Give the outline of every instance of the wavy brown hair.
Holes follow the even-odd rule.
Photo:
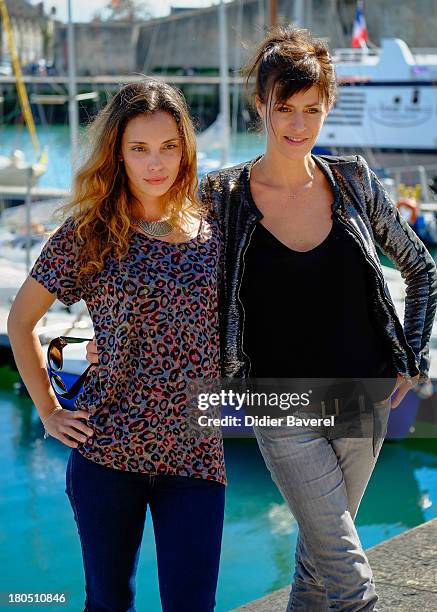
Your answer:
[[[314,85],[318,86],[323,101],[329,109],[335,102],[337,86],[334,65],[327,45],[323,40],[313,37],[307,29],[279,26],[270,30],[244,69],[247,87],[254,76],[255,80],[254,94],[258,96],[261,102],[267,105],[269,119],[271,115],[274,96],[276,104],[284,104],[294,93],[307,91]]]
[[[170,114],[176,122],[181,139],[182,155],[177,178],[163,198],[173,225],[182,227],[187,211],[202,213],[202,205],[197,194],[198,188],[195,133],[185,100],[181,92],[160,80],[147,78],[138,82],[124,85],[106,106],[99,113],[88,129],[89,143],[89,152],[74,178],[71,197],[62,208],[62,214],[73,217],[80,249],[78,278],[103,270],[105,257],[111,252],[119,259],[127,253],[137,204],[130,191],[123,164],[119,162],[122,136],[129,121],[139,115],[162,111]]]

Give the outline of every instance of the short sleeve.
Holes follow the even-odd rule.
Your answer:
[[[63,224],[50,238],[44,246],[29,275],[43,286],[59,300],[69,306],[83,299],[84,286],[77,279],[78,268],[78,243],[73,220],[70,216]]]
[[[210,185],[208,175],[204,175],[200,182],[198,195],[204,205],[207,206],[208,210],[212,210],[211,195]]]

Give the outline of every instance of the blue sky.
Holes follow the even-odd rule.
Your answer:
[[[181,7],[203,7],[218,3],[217,0],[152,0],[148,3],[151,8],[153,15],[157,17],[167,15],[170,11],[170,6]],[[94,12],[104,7],[108,2],[108,0],[72,0],[73,21],[89,21],[92,17]],[[67,0],[44,0],[45,8],[47,12],[54,5],[57,10],[58,19],[66,22],[67,14]],[[32,4],[36,4],[39,0],[32,0]]]

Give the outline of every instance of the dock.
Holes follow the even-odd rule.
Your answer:
[[[437,608],[437,518],[436,518],[403,533],[366,550],[367,555],[374,574],[375,583],[379,599],[376,609],[382,612],[412,612],[412,610],[421,610],[421,612],[435,612]],[[289,597],[290,585],[263,597],[230,611],[233,612],[285,612]]]
[[[38,200],[55,199],[61,200],[65,198],[69,195],[69,190],[61,188],[33,186],[32,189],[32,201]],[[0,185],[0,201],[8,201],[13,200],[25,202],[27,192],[27,188],[18,186],[8,186]]]
[[[39,322],[36,327],[36,331],[43,346],[47,345],[51,339],[61,335],[67,335],[79,337],[92,337],[93,333],[92,323],[85,303],[82,301],[70,307],[65,306],[56,300],[45,316]],[[12,355],[9,338],[7,332],[7,320],[12,301],[26,277],[24,265],[0,259],[0,366],[4,363],[11,363]]]

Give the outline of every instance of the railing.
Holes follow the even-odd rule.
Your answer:
[[[335,49],[333,53],[333,59],[335,63],[365,63],[365,60],[370,58],[374,59],[379,57],[381,52],[380,48],[373,47],[371,48],[343,48]]]
[[[416,198],[423,202],[429,202],[436,201],[436,194],[432,192],[429,185],[431,174],[437,175],[437,164],[420,165],[414,165],[394,167],[384,167],[384,171],[394,180],[394,184],[398,197],[405,195],[402,190],[409,187],[416,192],[417,196]]]

